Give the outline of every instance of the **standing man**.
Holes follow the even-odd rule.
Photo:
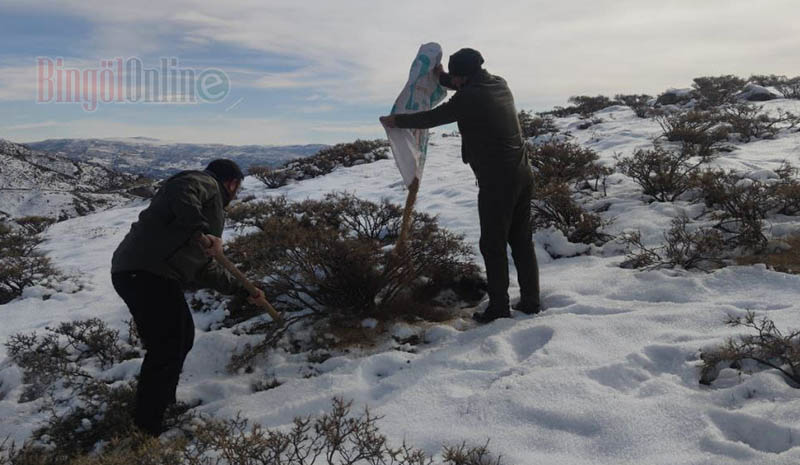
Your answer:
[[[477,312],[472,317],[481,324],[509,316],[507,244],[511,246],[512,255],[518,274],[521,298],[515,309],[528,314],[540,312],[538,267],[533,246],[530,203],[533,187],[532,171],[524,154],[521,132],[512,94],[503,78],[492,75],[482,68],[483,58],[478,51],[465,47],[449,57],[448,74],[443,72],[440,65],[436,70],[441,84],[457,91],[447,102],[431,110],[410,114],[400,114],[381,117],[381,122],[388,127],[411,128],[428,128],[456,122],[462,137],[462,161],[470,165],[479,184],[478,207],[481,228],[480,247],[486,266],[490,303],[484,312]]]
[[[157,436],[162,432],[164,413],[168,405],[176,403],[176,388],[185,359],[194,342],[194,326],[192,316],[184,296],[184,286],[189,284],[201,287],[210,287],[228,295],[245,290],[227,273],[210,258],[222,253],[222,234],[224,223],[224,209],[237,195],[244,175],[235,162],[223,158],[211,162],[204,171],[184,171],[169,178],[158,191],[147,208],[142,212],[114,253],[111,271],[114,288],[127,305],[132,315],[146,351],[138,382],[134,420],[136,425],[146,433]],[[263,291],[250,297],[251,304],[265,300]]]

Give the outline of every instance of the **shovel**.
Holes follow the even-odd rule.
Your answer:
[[[249,281],[249,279],[223,254],[221,253],[212,257],[225,269],[238,279],[239,281],[252,296],[257,295],[260,290]],[[281,323],[283,323],[283,319],[270,303],[265,298],[264,303],[260,305],[268,312],[274,321]],[[199,235],[199,243],[205,248],[210,247],[209,240],[203,235]]]

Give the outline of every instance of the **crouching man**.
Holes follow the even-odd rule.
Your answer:
[[[482,66],[484,59],[478,51],[465,47],[449,57],[449,74],[443,72],[440,65],[436,70],[441,84],[458,91],[448,101],[431,110],[410,114],[400,114],[381,117],[381,122],[388,127],[411,128],[428,128],[456,122],[461,133],[463,162],[470,164],[479,184],[478,207],[481,234],[480,249],[485,262],[490,302],[486,310],[472,316],[477,321],[483,323],[510,316],[508,289],[509,284],[507,250],[510,245],[521,292],[521,299],[515,309],[530,314],[538,313],[540,309],[538,268],[532,239],[531,208],[533,185],[532,171],[524,154],[522,136],[512,93],[503,78],[489,74]]]
[[[154,436],[162,433],[164,412],[169,405],[176,402],[176,388],[185,359],[194,342],[194,326],[192,316],[184,296],[184,285],[213,288],[225,294],[246,293],[242,286],[213,260],[213,256],[222,253],[222,235],[224,224],[224,209],[237,195],[244,177],[236,162],[219,158],[211,162],[204,171],[184,171],[169,178],[160,188],[147,208],[143,210],[113,255],[111,271],[114,288],[127,305],[132,315],[146,351],[138,382],[134,421],[141,430]],[[266,299],[260,290],[258,295],[249,296],[252,304]]]

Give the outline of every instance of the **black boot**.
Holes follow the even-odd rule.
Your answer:
[[[495,320],[499,318],[511,318],[510,312],[507,305],[502,306],[494,305],[490,304],[484,312],[475,312],[472,316],[473,320],[479,323],[483,324],[488,323]]]
[[[513,305],[513,309],[529,315],[533,315],[541,312],[541,306],[538,299],[526,298],[522,297],[520,301]]]

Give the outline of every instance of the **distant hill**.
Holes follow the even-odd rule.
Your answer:
[[[96,139],[51,139],[25,144],[33,149],[50,152],[73,160],[95,163],[120,172],[142,175],[155,179],[162,179],[182,170],[204,168],[209,161],[218,158],[230,158],[237,162],[245,171],[252,165],[276,167],[295,159],[309,156],[328,146],[319,144],[278,146],[260,145],[239,145],[173,143],[145,137],[128,138]]]
[[[113,207],[127,202],[136,197],[133,193],[137,187],[150,183],[142,176],[119,172],[99,164],[74,160],[58,155],[32,149],[28,146],[0,139],[0,218],[31,216],[44,216],[61,220]]]

